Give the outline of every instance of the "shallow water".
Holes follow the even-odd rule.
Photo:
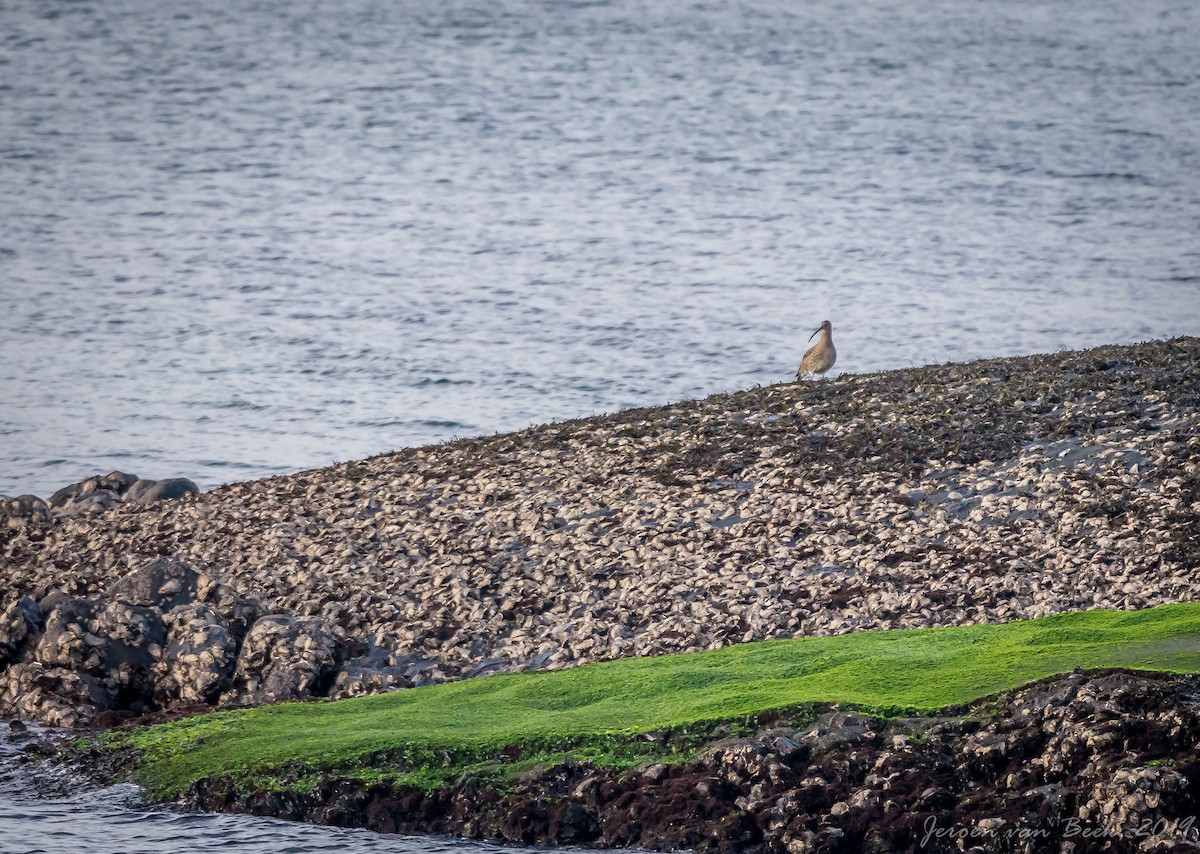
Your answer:
[[[163,809],[147,809],[138,802],[136,786],[120,785],[64,799],[16,799],[0,793],[0,851],[27,854],[130,854],[177,854],[183,852],[276,852],[283,854],[314,854],[318,852],[343,852],[350,854],[528,854],[538,849],[517,848],[443,838],[394,836],[353,829],[331,828],[250,816],[176,812]]]
[[[1200,5],[1167,0],[967,3],[950,1],[688,3],[357,0],[331,5],[271,0],[241,4],[0,0],[0,493],[42,493],[113,467],[148,477],[189,476],[205,487],[451,438],[789,379],[819,320],[833,319],[838,373],[1200,333]]]
[[[328,851],[349,854],[534,854],[547,849],[498,845],[445,838],[389,835],[354,829],[333,828],[243,815],[187,813],[142,805],[137,787],[125,783],[98,790],[52,766],[19,764],[15,757],[38,729],[18,736],[8,736],[6,724],[0,719],[0,854],[132,854],[168,854],[222,852],[270,852],[274,854],[315,854]],[[561,848],[557,852],[583,852],[579,848]]]

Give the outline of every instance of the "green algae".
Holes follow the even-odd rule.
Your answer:
[[[172,798],[198,780],[229,780],[241,791],[311,788],[320,779],[345,778],[412,785],[429,790],[469,775],[495,784],[529,767],[572,759],[617,769],[648,761],[676,761],[693,755],[717,724],[824,704],[841,704],[883,715],[920,714],[963,704],[1040,679],[1074,670],[1115,668],[1180,673],[1200,673],[1200,604],[1185,603],[1132,612],[1097,610],[1002,624],[869,632],[742,644],[711,652],[618,660],[559,671],[499,675],[333,702],[294,703],[217,713],[106,735],[106,746],[142,752],[134,774],[156,798]]]

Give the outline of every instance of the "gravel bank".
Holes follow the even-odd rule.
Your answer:
[[[93,515],[35,520],[0,528],[0,607],[25,614],[51,592],[95,600],[147,561],[168,555],[201,575],[201,586],[256,614],[298,618],[269,625],[257,654],[285,629],[322,652],[329,668],[305,690],[336,696],[507,670],[562,667],[616,657],[709,649],[762,638],[1009,620],[1092,607],[1138,608],[1196,598],[1200,541],[1200,338],[921,368],[770,387],[387,454],[314,471],[227,486],[176,501],[119,506]],[[233,686],[237,649],[221,655],[226,702],[254,702],[247,673]],[[226,626],[225,612],[198,610],[202,597],[186,605],[191,622]],[[17,640],[7,658],[29,662],[34,654]],[[152,644],[151,659],[172,643],[167,619],[163,642]],[[31,645],[36,640],[37,616],[26,616]]]

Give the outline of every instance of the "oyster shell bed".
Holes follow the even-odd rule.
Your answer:
[[[401,668],[408,685],[494,672],[563,667],[618,657],[701,650],[765,638],[1002,621],[1097,607],[1133,609],[1196,598],[1200,552],[1200,338],[1183,338],[1129,346],[918,368],[775,386],[401,451],[292,475],[234,484],[175,501],[123,505],[92,515],[44,519],[0,529],[0,610],[58,591],[74,597],[98,596],[133,569],[161,555],[176,558],[271,614],[319,618],[337,634],[373,648],[376,661]]]

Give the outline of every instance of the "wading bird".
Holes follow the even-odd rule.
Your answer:
[[[830,320],[824,320],[818,329],[810,336],[810,340],[819,333],[821,337],[816,344],[805,352],[800,363],[797,374],[797,381],[801,380],[808,375],[824,375],[834,364],[836,360],[836,351],[831,338],[832,326]]]

